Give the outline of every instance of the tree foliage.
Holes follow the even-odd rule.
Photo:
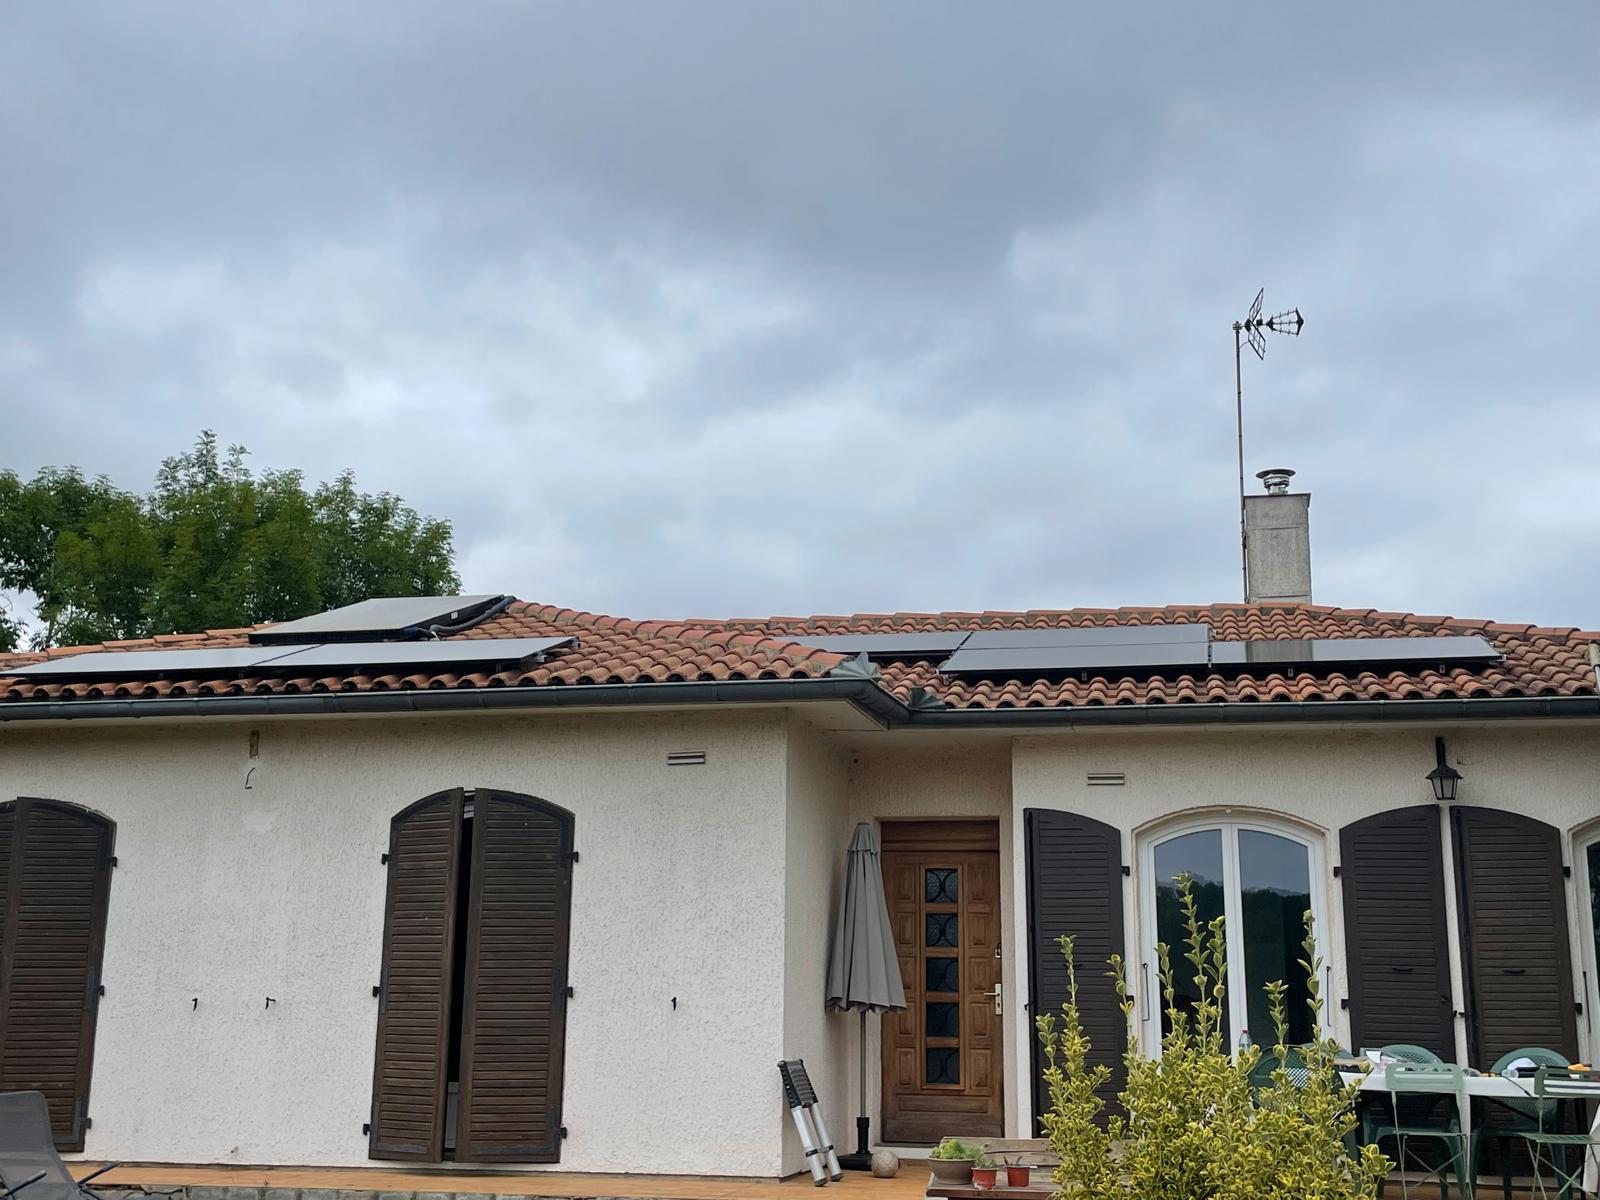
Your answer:
[[[299,470],[250,472],[242,445],[221,450],[213,432],[205,431],[190,451],[164,460],[151,493],[142,496],[119,489],[103,476],[87,480],[77,468],[46,468],[26,482],[10,471],[0,472],[0,588],[34,594],[40,624],[27,639],[36,648],[291,619],[380,595],[450,594],[458,589],[449,521],[423,517],[396,495],[359,493],[351,471],[309,490]],[[20,645],[25,631],[13,616],[0,610],[0,650]]]

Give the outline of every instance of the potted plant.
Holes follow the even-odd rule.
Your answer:
[[[1029,1186],[1031,1169],[1028,1165],[1009,1162],[1006,1165],[1006,1181],[1008,1187],[1020,1188]]]
[[[964,1185],[971,1182],[974,1162],[982,1152],[978,1148],[956,1138],[944,1138],[930,1154],[930,1163],[935,1181],[947,1185]]]
[[[973,1165],[972,1174],[972,1183],[975,1188],[982,1189],[991,1189],[996,1186],[997,1178],[997,1163],[987,1152],[980,1152]]]

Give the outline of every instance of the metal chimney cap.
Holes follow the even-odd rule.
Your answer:
[[[1273,468],[1258,472],[1256,477],[1263,482],[1266,493],[1270,495],[1282,495],[1287,494],[1290,480],[1295,474],[1295,470],[1284,468]]]

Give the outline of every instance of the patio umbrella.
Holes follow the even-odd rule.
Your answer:
[[[858,1147],[855,1154],[841,1157],[842,1166],[855,1170],[870,1169],[869,1119],[866,1113],[866,1014],[903,1010],[907,1005],[887,906],[877,838],[869,822],[858,823],[847,854],[844,896],[828,965],[826,1007],[832,1011],[857,1011],[860,1015],[860,1102],[857,1120]]]

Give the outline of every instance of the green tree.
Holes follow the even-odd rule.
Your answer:
[[[12,472],[0,472],[0,588],[35,596],[40,623],[29,639],[36,648],[295,618],[378,595],[449,594],[457,589],[450,522],[421,516],[396,495],[360,493],[350,471],[308,492],[301,471],[250,472],[241,445],[222,450],[213,432],[204,431],[190,451],[164,460],[151,492],[146,497],[120,490],[103,477],[87,480],[77,468],[46,468],[26,482]],[[23,638],[20,623],[0,609],[0,649],[15,648]]]

